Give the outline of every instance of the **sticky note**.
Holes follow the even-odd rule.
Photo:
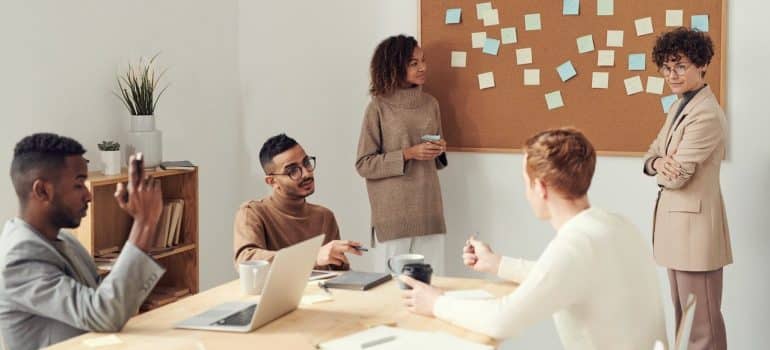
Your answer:
[[[477,15],[477,19],[482,20],[486,14],[486,12],[492,10],[492,3],[490,2],[486,2],[484,3],[477,3],[476,5]]]
[[[492,38],[486,38],[482,53],[493,55],[497,55],[499,50],[500,42],[499,40]]]
[[[642,84],[642,82],[640,76],[635,76],[624,80],[624,83],[626,90],[627,95],[632,95],[644,91]]]
[[[666,17],[665,26],[668,27],[679,27],[683,25],[683,10],[666,10],[665,19]]]
[[[608,87],[609,73],[607,72],[593,72],[592,77],[592,88],[599,89],[607,89]]]
[[[597,0],[597,15],[600,16],[612,16],[614,13],[614,0]]]
[[[604,66],[614,66],[614,57],[615,51],[613,50],[598,50],[598,60],[597,65],[601,67]]]
[[[545,94],[545,97],[548,109],[551,110],[565,106],[564,105],[563,100],[560,91],[557,90],[549,93]]]
[[[538,69],[525,69],[524,72],[524,85],[527,86],[539,86],[540,84],[540,70]]]
[[[708,15],[693,15],[691,18],[691,27],[702,32],[708,32],[709,30],[709,20]]]
[[[516,43],[517,41],[517,35],[516,28],[514,27],[509,27],[507,28],[502,28],[501,31],[501,40],[502,44],[509,44]]]
[[[668,113],[671,107],[677,100],[677,95],[673,94],[671,95],[665,96],[661,98],[661,102],[663,110],[663,113]]]
[[[473,33],[472,34],[472,48],[483,48],[485,44],[486,40],[486,32],[475,32]]]
[[[495,86],[494,77],[493,72],[488,72],[479,74],[478,75],[479,88],[483,90],[484,89],[491,88]]]
[[[579,15],[579,0],[564,0],[563,3],[563,15]]]
[[[562,81],[564,82],[568,80],[576,75],[576,72],[574,67],[571,62],[572,61],[566,61],[566,62],[557,67],[557,71]]]
[[[622,30],[608,30],[607,33],[607,46],[610,47],[623,47],[623,43],[624,31]]]
[[[657,94],[661,95],[663,91],[664,85],[664,79],[660,77],[650,76],[649,76],[647,80],[646,92],[648,93]]]
[[[578,52],[582,54],[583,53],[594,51],[594,44],[593,40],[592,35],[586,35],[580,37],[576,39],[578,50]]]
[[[541,30],[541,18],[539,13],[534,13],[532,14],[526,14],[525,17],[525,29],[526,31],[530,31]]]
[[[490,26],[499,25],[499,14],[498,9],[492,9],[488,11],[484,14],[483,21],[484,26]]]
[[[451,54],[451,62],[450,66],[453,67],[466,67],[467,55],[468,54],[464,51],[452,51]]]
[[[445,23],[446,24],[459,24],[461,20],[461,13],[462,9],[460,8],[452,8],[446,10]]]
[[[635,25],[637,36],[641,36],[645,35],[652,34],[654,30],[653,29],[652,18],[650,17],[644,17],[646,18],[642,18],[635,20]]]
[[[114,345],[122,344],[121,338],[113,334],[107,336],[103,336],[95,338],[83,340],[83,344],[88,347],[100,347]]]
[[[530,48],[523,48],[521,49],[517,49],[516,51],[517,65],[530,64],[531,64],[533,60],[532,49]]]
[[[628,55],[628,69],[632,71],[645,71],[645,57],[646,57],[644,53],[636,53]]]

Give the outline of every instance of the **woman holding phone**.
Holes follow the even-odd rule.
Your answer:
[[[427,67],[422,49],[412,36],[399,35],[387,38],[378,45],[373,55],[370,68],[371,80],[370,87],[371,101],[366,109],[358,145],[356,169],[366,181],[371,210],[372,244],[377,261],[376,269],[385,270],[387,259],[394,255],[414,253],[423,255],[436,273],[441,274],[443,267],[445,222],[439,181],[437,170],[447,167],[446,143],[442,136],[441,121],[438,102],[434,97],[422,91],[422,86],[425,82]]]

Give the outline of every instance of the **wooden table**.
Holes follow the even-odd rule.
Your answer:
[[[117,336],[122,341],[121,345],[99,347],[95,349],[139,349],[146,350],[160,346],[166,349],[216,349],[239,350],[245,345],[251,348],[266,346],[271,349],[315,349],[316,344],[379,325],[392,325],[413,330],[444,331],[469,340],[492,345],[498,345],[492,338],[457,327],[443,321],[410,313],[401,303],[401,293],[394,280],[366,292],[332,289],[333,301],[301,306],[296,310],[250,333],[236,333],[172,329],[174,324],[223,302],[252,300],[257,297],[241,295],[239,282],[236,280],[132,318]],[[497,296],[508,294],[516,288],[514,284],[485,281],[484,280],[435,277],[432,284],[447,290],[470,289],[483,289]],[[89,333],[57,344],[48,348],[57,350],[86,348],[83,340],[104,337],[104,333]],[[310,282],[304,295],[323,293],[315,282]]]

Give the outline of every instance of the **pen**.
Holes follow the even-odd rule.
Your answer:
[[[392,336],[388,336],[381,338],[362,343],[361,345],[361,349],[364,349],[378,345],[395,340],[396,336],[394,335],[390,335]]]
[[[368,252],[369,250],[370,249],[360,246],[352,246],[353,249],[360,251]]]
[[[330,295],[332,294],[328,287],[324,282],[325,281],[319,281],[318,284],[319,287],[326,293]]]

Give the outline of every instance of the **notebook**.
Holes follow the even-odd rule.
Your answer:
[[[327,288],[346,289],[365,291],[386,282],[392,278],[390,273],[358,272],[360,271],[348,271],[323,283]]]

